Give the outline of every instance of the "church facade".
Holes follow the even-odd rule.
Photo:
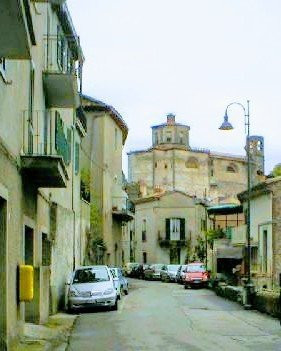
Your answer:
[[[128,179],[129,183],[136,183],[140,184],[141,192],[143,196],[149,195],[159,191],[181,191],[191,196],[201,199],[206,199],[212,203],[227,202],[233,202],[237,201],[236,194],[246,189],[247,183],[247,157],[214,152],[206,149],[196,149],[191,147],[189,143],[189,137],[190,127],[176,122],[174,115],[168,114],[166,123],[158,125],[152,127],[152,145],[149,149],[128,152]],[[262,180],[264,172],[264,147],[263,138],[258,136],[251,136],[249,141],[250,143],[251,161],[251,181],[253,185]]]

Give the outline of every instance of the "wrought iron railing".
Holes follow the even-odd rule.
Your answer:
[[[48,156],[61,155],[65,163],[69,164],[71,160],[71,142],[72,136],[71,127],[67,128],[64,124],[57,111],[43,110],[37,110],[33,111],[23,111],[23,139],[22,150],[25,155],[40,156]]]
[[[46,35],[44,38],[44,71],[50,73],[72,74],[77,76],[79,87],[82,80],[82,66],[83,62],[78,60],[75,56],[76,54],[73,52],[72,43],[76,42],[76,38],[72,36],[67,36],[62,33],[55,35]]]

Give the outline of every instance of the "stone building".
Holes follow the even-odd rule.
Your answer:
[[[135,261],[143,263],[150,263],[181,264],[196,258],[194,249],[198,244],[198,240],[201,236],[202,231],[206,217],[205,209],[204,205],[193,197],[179,191],[164,191],[164,192],[140,198],[134,201],[135,205]]]
[[[127,230],[126,223],[133,218],[127,208],[127,193],[123,190],[122,153],[123,147],[127,137],[128,132],[128,128],[122,117],[113,107],[106,104],[91,97],[83,95],[83,107],[87,117],[88,133],[82,144],[81,160],[83,169],[89,174],[90,182],[90,199],[92,206],[96,206],[100,220],[100,232],[95,233],[96,239],[99,238],[103,239],[106,249],[100,263],[105,263],[109,265],[121,265],[125,259],[125,251],[128,250],[128,242],[126,236]],[[96,227],[91,229],[95,231]]]
[[[276,177],[262,182],[251,188],[250,207],[250,226],[251,248],[251,272],[253,281],[258,288],[266,287],[269,289],[279,289],[279,276],[281,272],[281,177]],[[246,225],[233,229],[232,236],[232,242],[235,246],[239,245],[245,248],[246,242]],[[243,206],[245,212],[247,209],[247,201],[248,195],[246,191],[237,195]]]
[[[83,260],[81,247],[80,224],[81,207],[80,196],[80,175],[79,156],[81,140],[86,133],[86,123],[82,113],[77,113],[80,102],[78,89],[82,78],[83,53],[69,13],[64,1],[52,0],[45,2],[34,0],[2,0],[0,4],[0,148],[0,283],[1,287],[0,306],[0,350],[10,349],[23,330],[24,322],[44,323],[48,318],[49,313],[54,313],[64,306],[65,283],[72,270]],[[34,266],[34,299],[30,302],[18,302],[18,285],[17,268],[22,264]]]
[[[144,186],[147,194],[152,194],[156,190],[166,190],[171,191],[178,190],[199,198],[206,198],[212,203],[237,201],[236,193],[243,191],[246,187],[247,181],[247,163],[245,157],[213,152],[209,151],[211,150],[191,148],[189,140],[190,127],[176,122],[174,115],[168,114],[166,123],[158,125],[152,126],[152,147],[144,150],[132,151],[128,153],[128,181]],[[250,139],[252,185],[262,179],[264,171],[264,146],[262,137],[252,136]]]

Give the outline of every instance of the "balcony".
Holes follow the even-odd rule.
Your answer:
[[[30,50],[31,44],[36,45],[35,38],[30,10],[30,0],[0,0],[0,26],[1,30],[0,41],[0,57],[4,57],[8,59],[30,59]]]
[[[59,115],[56,111],[29,111],[23,111],[23,143],[21,159],[21,170],[23,177],[34,184],[38,187],[47,188],[66,188],[68,179],[66,165],[70,163],[71,157],[71,129],[67,129],[67,138],[65,135],[65,129],[62,121]]]
[[[54,107],[67,108],[78,108],[80,102],[78,90],[78,86],[80,85],[82,74],[82,62],[77,62],[79,61],[74,48],[77,38],[70,36],[66,36],[62,35],[48,36],[44,38],[44,63],[43,80],[46,97],[47,105],[50,108]]]
[[[56,5],[61,5],[67,1],[65,0],[32,0],[33,2],[44,3],[50,3]]]
[[[187,241],[185,240],[176,240],[164,239],[160,237],[158,240],[160,248],[182,248],[187,247]]]

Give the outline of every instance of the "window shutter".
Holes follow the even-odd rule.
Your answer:
[[[75,174],[77,175],[79,172],[79,150],[80,146],[79,143],[75,143]]]
[[[185,240],[185,220],[186,219],[182,218],[180,220],[180,240]]]
[[[166,240],[170,240],[170,219],[166,219]]]

